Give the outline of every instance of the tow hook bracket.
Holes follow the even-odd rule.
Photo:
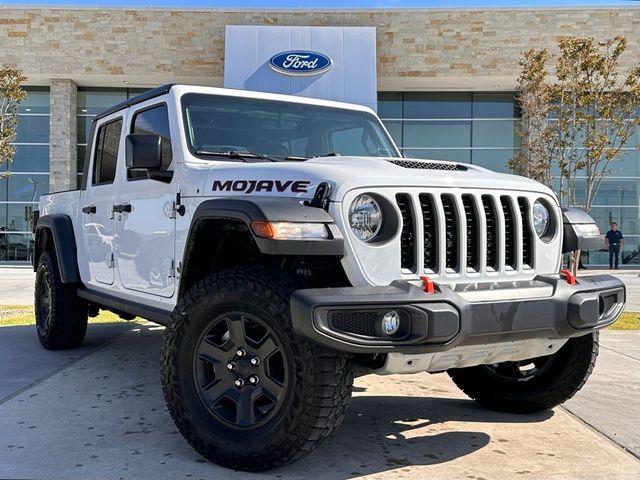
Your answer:
[[[425,276],[421,276],[420,279],[422,280],[423,284],[423,288],[426,293],[430,294],[434,294],[435,292],[435,285],[434,283],[429,277]]]
[[[571,285],[576,285],[577,281],[576,277],[570,270],[566,269],[561,269],[560,272],[561,277],[565,278],[568,284]]]

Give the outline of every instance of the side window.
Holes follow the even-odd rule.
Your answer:
[[[136,134],[147,134],[158,135],[162,138],[161,142],[162,162],[162,170],[166,170],[171,163],[172,157],[168,112],[167,106],[164,104],[138,112],[134,115],[131,129],[131,133]],[[136,178],[135,175],[128,178]]]
[[[115,175],[123,121],[121,118],[114,121],[101,125],[98,130],[96,138],[95,151],[93,170],[93,185],[109,184],[114,182]]]

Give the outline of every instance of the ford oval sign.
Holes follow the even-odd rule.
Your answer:
[[[269,67],[276,72],[284,75],[301,76],[311,76],[321,74],[331,69],[333,63],[331,58],[321,53],[310,51],[296,51],[298,50],[279,53],[270,58]]]

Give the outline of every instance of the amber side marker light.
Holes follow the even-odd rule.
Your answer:
[[[284,222],[253,221],[251,225],[252,229],[256,235],[263,238],[267,238],[279,240],[292,240],[325,239],[329,239],[329,232],[325,224],[321,223],[306,223]]]

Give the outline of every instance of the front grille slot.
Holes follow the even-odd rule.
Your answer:
[[[478,242],[479,232],[479,221],[475,201],[472,195],[462,195],[462,201],[465,214],[467,230],[467,251],[466,266],[475,271],[479,271],[479,246]]]
[[[373,337],[377,336],[375,325],[379,318],[379,313],[375,312],[369,312],[356,311],[352,312],[333,312],[330,316],[331,324],[333,329],[347,333],[365,336]]]
[[[533,234],[531,226],[529,204],[526,198],[522,197],[518,197],[518,203],[522,220],[522,244],[523,266],[533,268]]]
[[[499,240],[498,233],[497,214],[494,199],[489,195],[482,195],[482,202],[485,216],[486,228],[486,242],[485,246],[486,250],[486,267],[498,270],[498,254]]]
[[[515,229],[515,222],[512,204],[510,198],[506,196],[500,197],[504,217],[505,229],[504,227],[505,240],[504,251],[505,265],[514,269],[517,268],[516,260]]]
[[[600,298],[599,306],[600,312],[599,312],[601,317],[610,313],[612,309],[616,306],[617,302],[617,295],[613,294],[611,295],[607,295]]]
[[[455,199],[452,195],[446,194],[441,196],[442,205],[444,213],[445,233],[445,265],[447,269],[451,269],[455,271],[459,271],[459,262],[458,239],[459,235],[458,228],[458,213],[456,209]]]
[[[423,234],[424,242],[423,246],[424,252],[424,268],[435,271],[437,267],[437,219],[433,196],[427,194],[419,194],[420,205],[423,219]]]
[[[401,268],[414,270],[416,262],[415,260],[414,235],[414,222],[411,198],[408,194],[396,194],[396,201],[401,213],[402,222],[401,239]]]

